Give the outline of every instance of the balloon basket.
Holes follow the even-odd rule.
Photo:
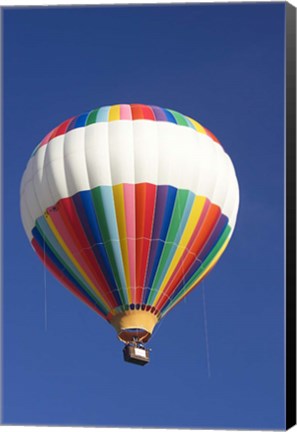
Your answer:
[[[145,365],[150,362],[149,361],[149,350],[142,346],[128,344],[123,348],[124,360],[127,362],[136,364],[144,366]]]

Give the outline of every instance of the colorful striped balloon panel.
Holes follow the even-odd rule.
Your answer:
[[[210,131],[195,120],[189,117],[170,109],[166,109],[159,107],[140,104],[119,104],[121,105],[104,106],[70,118],[65,121],[55,128],[48,134],[44,138],[41,142],[35,149],[32,155],[33,156],[40,147],[47,144],[51,140],[56,137],[64,134],[74,129],[87,126],[94,123],[103,122],[110,122],[120,120],[146,120],[168,122],[182,126],[189,127],[212,138],[213,141],[220,144],[217,138]]]
[[[37,219],[32,231],[33,237],[32,244],[38,255],[51,272],[72,292],[103,317],[108,320],[118,312],[130,309],[140,309],[149,311],[161,318],[199,283],[216,263],[226,247],[232,231],[227,216],[223,214],[219,206],[213,203],[206,197],[196,195],[191,191],[167,185],[156,185],[148,183],[138,184],[120,184],[113,186],[100,186],[93,189],[79,192],[72,196],[60,200]]]

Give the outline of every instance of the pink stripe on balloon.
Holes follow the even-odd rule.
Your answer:
[[[136,235],[135,212],[135,185],[129,184],[123,184],[124,192],[124,200],[125,210],[126,228],[128,253],[130,280],[132,300],[133,304],[136,300],[136,268],[135,264],[136,260],[136,244],[135,239]]]
[[[48,133],[43,139],[40,143],[39,146],[39,148],[45,145],[47,145],[50,140],[52,136],[53,135],[54,135],[59,126],[55,128]]]
[[[132,120],[132,116],[131,109],[130,105],[125,104],[127,105],[122,104],[121,106],[120,104],[120,119],[123,120]]]

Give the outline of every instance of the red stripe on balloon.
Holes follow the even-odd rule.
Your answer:
[[[156,120],[155,117],[154,113],[151,107],[145,105],[141,105],[142,112],[143,114],[143,118],[147,120]]]
[[[68,119],[59,125],[55,130],[53,134],[50,138],[51,139],[52,139],[58,136],[62,135],[66,133],[69,125],[75,117],[70,117],[72,118]]]
[[[84,255],[87,264],[91,271],[92,277],[92,282],[94,283],[98,290],[106,300],[108,304],[112,305],[112,307],[116,307],[118,305],[116,300],[111,292],[110,287],[105,277],[104,273],[99,265],[94,252],[86,234],[75,205],[74,201],[70,198],[61,200],[61,206],[62,216],[65,222],[67,221],[69,216],[71,219],[71,236],[76,235],[80,246],[79,252]],[[83,267],[84,271],[86,269]]]
[[[71,122],[75,117],[71,117],[73,118],[68,119],[55,128],[49,133],[45,136],[41,142],[39,147],[40,147],[49,143],[49,141],[58,136],[65,134],[69,125]]]
[[[156,120],[155,117],[154,113],[151,107],[145,105],[137,104],[132,104],[131,107],[132,112],[132,116],[133,120],[141,119],[152,120]]]
[[[32,241],[32,245],[38,256],[43,263],[46,267],[63,286],[64,286],[73,294],[103,318],[106,319],[106,316],[89,301],[69,280],[63,273],[52,261],[47,255],[44,260],[44,251],[39,245],[35,238]]]
[[[136,284],[137,288],[136,295],[136,303],[141,303],[144,293],[144,285],[151,242],[151,238],[153,226],[154,215],[156,195],[157,190],[156,185],[145,183],[135,185],[136,197]]]

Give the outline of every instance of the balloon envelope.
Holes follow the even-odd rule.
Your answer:
[[[30,242],[39,257],[62,284],[115,327],[121,340],[127,341],[136,336],[145,341],[149,338],[156,323],[198,284],[214,266],[227,246],[234,229],[239,203],[238,184],[232,162],[214,135],[194,120],[174,111],[153,106],[135,105],[106,106],[69,119],[50,132],[34,150],[23,176],[21,187],[21,212],[23,224]]]

